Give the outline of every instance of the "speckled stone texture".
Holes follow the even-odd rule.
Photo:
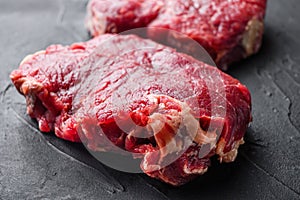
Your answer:
[[[246,134],[246,143],[241,148],[235,163],[219,165],[215,162],[205,175],[190,183],[180,188],[175,188],[140,174],[129,174],[115,171],[104,166],[90,156],[81,145],[66,142],[57,138],[52,134],[43,134],[37,131],[37,124],[26,115],[25,99],[12,87],[9,77],[10,72],[17,67],[22,58],[28,54],[43,49],[53,43],[70,44],[74,42],[88,40],[88,35],[84,27],[84,21],[86,1],[78,0],[20,0],[8,1],[0,0],[0,44],[2,48],[0,55],[1,66],[0,81],[0,143],[0,199],[142,199],[221,199],[300,199],[300,152],[299,148],[300,140],[300,66],[300,41],[298,37],[300,33],[298,5],[298,0],[291,0],[287,3],[279,0],[269,0],[268,5],[264,39],[261,51],[256,55],[232,67],[229,73],[238,79],[251,90],[253,102],[253,122]]]

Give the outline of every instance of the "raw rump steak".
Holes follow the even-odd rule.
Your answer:
[[[229,64],[238,61],[255,53],[259,50],[261,44],[264,26],[263,21],[266,8],[266,0],[155,0],[90,0],[87,11],[88,11],[86,24],[91,34],[95,36],[105,33],[117,33],[136,28],[145,27],[149,28],[147,36],[152,39],[161,42],[166,42],[172,46],[177,47],[178,40],[182,39],[184,35],[196,41],[204,47],[210,54],[219,68],[226,70]],[[192,55],[198,54],[191,47],[186,47],[190,50],[186,52]],[[186,42],[183,39],[182,43]],[[175,32],[183,34],[181,35]]]
[[[221,162],[231,162],[235,160],[239,145],[243,143],[243,137],[251,119],[251,99],[248,89],[237,80],[217,69],[169,47],[161,45],[150,40],[142,39],[134,35],[121,35],[104,34],[87,42],[77,43],[70,46],[53,45],[24,59],[19,68],[11,73],[11,78],[18,91],[26,97],[28,115],[37,120],[41,131],[46,132],[54,131],[57,136],[63,139],[75,142],[84,142],[92,151],[114,151],[116,146],[131,153],[139,153],[141,160],[141,169],[148,175],[173,185],[181,185],[206,172],[209,165],[211,156],[218,155]],[[167,161],[176,155],[180,155],[171,164]]]

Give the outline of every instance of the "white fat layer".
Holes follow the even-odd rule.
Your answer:
[[[183,170],[186,174],[197,174],[201,175],[205,173],[206,173],[208,168],[207,167],[205,168],[196,168],[192,170],[187,167],[187,165],[184,165]]]
[[[29,77],[25,77],[27,78],[21,78],[17,81],[21,84],[19,91],[26,97],[27,111],[28,114],[32,114],[34,111],[35,104],[36,100],[36,94],[34,93],[38,93],[43,87],[43,85],[35,80],[36,79]]]
[[[92,33],[93,34],[97,33],[97,35],[104,34],[107,27],[107,21],[106,16],[102,13],[92,9],[94,8],[92,7],[90,3],[88,6],[88,11],[86,21],[86,26]]]
[[[253,19],[249,21],[246,27],[246,30],[243,36],[242,44],[245,50],[247,55],[250,55],[254,53],[258,50],[260,43],[261,42],[257,40],[260,38],[263,31],[264,26],[262,21],[260,21],[257,19]]]
[[[224,163],[233,162],[236,158],[238,153],[238,149],[241,144],[244,144],[244,141],[242,137],[240,140],[235,142],[233,147],[232,150],[226,153],[223,152],[225,145],[226,144],[222,141],[220,141],[220,144],[218,144],[217,154],[221,157],[219,157],[220,162],[226,162]]]
[[[97,29],[98,34],[104,34],[107,27],[107,22],[106,18],[102,13],[96,12],[95,11],[95,15],[93,19],[93,22],[89,22],[91,23],[97,26],[94,27]]]
[[[38,82],[33,78],[27,77],[29,78],[25,77],[27,78],[21,78],[17,81],[22,82],[22,84],[20,88],[20,92],[24,94],[25,95],[27,95],[33,91],[36,92],[42,89],[43,87],[43,85],[39,82]]]
[[[199,121],[195,118],[191,112],[191,108],[184,102],[179,101],[170,97],[162,95],[149,95],[148,97],[151,102],[158,102],[159,97],[164,96],[177,103],[180,107],[182,111],[174,110],[168,110],[162,113],[156,112],[149,116],[148,129],[153,131],[155,136],[160,132],[159,138],[157,137],[155,138],[159,146],[161,140],[165,145],[160,147],[160,151],[161,155],[160,162],[169,154],[182,152],[192,145],[194,141],[199,144],[210,144],[214,146],[216,142],[216,133],[208,133],[203,130],[200,126]],[[166,123],[174,130],[174,134],[170,138],[170,133],[161,134],[161,132]],[[147,166],[148,163],[143,163],[143,167],[147,171],[153,166]],[[158,109],[163,110],[166,106],[162,103],[158,104]],[[196,173],[200,173],[200,170]],[[151,152],[148,153],[151,154]]]
[[[158,133],[164,126],[165,124],[165,120],[164,116],[158,113],[153,113],[155,114],[152,114],[149,118],[151,122],[148,124],[151,128],[153,130],[154,134]]]

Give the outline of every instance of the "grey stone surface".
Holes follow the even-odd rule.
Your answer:
[[[74,144],[61,140],[50,134],[42,134],[36,128],[37,124],[26,115],[25,101],[12,86],[9,77],[10,72],[17,67],[22,58],[26,55],[42,49],[53,43],[69,44],[74,42],[88,40],[88,35],[83,25],[84,21],[86,1],[82,0],[0,0],[0,70],[0,191],[0,199],[221,199],[300,199],[300,57],[300,28],[299,24],[300,16],[298,0],[283,1],[279,0],[269,0],[266,18],[266,27],[262,49],[258,54],[237,64],[228,72],[249,87],[252,94],[254,120],[246,135],[246,144],[242,146],[236,162],[229,164],[219,164],[214,160],[207,174],[180,188],[175,188],[140,174],[129,174],[116,171],[104,166],[98,162],[79,144]]]

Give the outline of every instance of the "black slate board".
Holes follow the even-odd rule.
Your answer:
[[[283,1],[279,0],[269,0],[266,21],[266,27],[262,49],[258,54],[237,64],[228,72],[249,87],[252,94],[253,102],[253,114],[254,120],[246,135],[246,144],[242,146],[236,162],[229,164],[220,165],[214,160],[213,165],[206,174],[194,181],[180,188],[175,188],[140,174],[129,174],[116,171],[104,166],[98,162],[79,144],[74,144],[58,139],[52,134],[42,134],[36,129],[37,124],[26,115],[24,98],[20,96],[12,86],[9,79],[10,73],[26,55],[42,49],[53,43],[67,44],[88,39],[88,35],[83,25],[84,21],[86,0],[0,0],[0,70],[0,187],[0,199],[182,199],[300,199],[300,65],[300,28],[299,24],[300,16],[298,0]]]

